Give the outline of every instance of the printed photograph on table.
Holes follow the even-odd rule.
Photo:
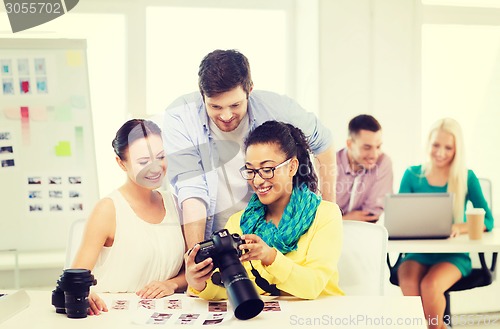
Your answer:
[[[281,311],[281,309],[280,305],[278,301],[265,301],[264,304],[263,312],[269,312],[267,311],[274,312]]]
[[[225,314],[226,313],[212,313],[214,314],[210,314],[204,321],[202,325],[215,325],[220,323],[223,321]]]
[[[156,325],[165,324],[172,316],[172,314],[164,313],[154,312],[151,316],[146,323],[147,324],[152,324]]]
[[[182,309],[182,301],[178,299],[168,299],[170,300],[165,300],[165,308],[168,309]]]
[[[191,325],[199,318],[200,314],[194,314],[191,313],[187,314],[181,314],[178,319],[177,318],[176,324],[187,324]]]
[[[142,299],[138,301],[138,308],[142,308],[140,307],[147,309],[155,309],[155,300],[153,299]]]
[[[15,165],[14,159],[8,159],[4,160],[1,160],[1,167],[5,168],[6,167],[14,167]]]
[[[14,93],[14,83],[12,78],[5,78],[2,80],[2,84],[3,94],[6,95],[13,95]]]
[[[223,312],[227,312],[227,302],[215,302],[209,301],[208,306],[208,312],[219,312],[217,313]]]
[[[111,309],[116,310],[127,310],[129,307],[130,300],[114,300],[112,303]]]

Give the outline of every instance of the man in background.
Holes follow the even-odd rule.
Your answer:
[[[337,165],[337,175],[336,192],[337,202],[343,213],[343,219],[376,222],[383,211],[385,194],[393,192],[393,180],[392,163],[389,157],[381,151],[382,139],[382,129],[378,121],[372,115],[358,115],[349,122],[346,147],[338,151],[336,155]]]

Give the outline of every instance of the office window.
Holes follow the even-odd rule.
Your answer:
[[[437,119],[448,116],[457,119],[464,130],[466,149],[466,158],[469,167],[475,171],[478,176],[493,179],[494,190],[500,187],[500,174],[497,168],[497,164],[500,159],[500,153],[496,144],[500,137],[500,131],[498,124],[500,117],[500,26],[451,25],[424,24],[422,30],[422,123],[423,135],[426,139],[429,127]],[[493,204],[500,205],[500,198],[498,194],[494,197]]]
[[[286,10],[256,9],[247,9],[160,7],[148,7],[146,11],[147,87],[147,114],[152,115],[160,113],[174,100],[179,96],[197,90],[197,77],[198,67],[203,57],[211,51],[217,49],[237,49],[247,56],[250,62],[255,88],[285,93],[287,77],[286,67],[288,62],[286,24]]]

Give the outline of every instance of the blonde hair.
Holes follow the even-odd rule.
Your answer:
[[[450,134],[454,137],[455,149],[455,154],[450,166],[447,190],[449,193],[453,193],[453,206],[454,222],[456,223],[463,222],[464,215],[465,199],[467,192],[467,180],[468,172],[465,161],[465,150],[462,131],[458,122],[451,118],[444,118],[434,123],[428,135],[427,152],[428,156],[431,152],[433,135],[439,131],[445,132]],[[423,166],[422,174],[425,175],[431,171],[432,167],[432,163],[430,159]]]

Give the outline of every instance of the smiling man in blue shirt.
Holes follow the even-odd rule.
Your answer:
[[[266,121],[275,120],[290,123],[300,128],[306,136],[311,148],[319,163],[320,189],[323,199],[335,202],[335,186],[336,160],[330,131],[322,125],[313,113],[307,112],[289,97],[266,91],[254,91],[248,60],[244,55],[235,50],[215,50],[204,57],[199,68],[199,91],[182,96],[172,103],[166,110],[163,131],[168,160],[168,175],[178,199],[186,243],[189,248],[195,244],[209,237],[212,232],[223,228],[229,216],[240,210],[244,209],[251,194],[247,182],[240,177],[239,169],[245,164],[241,145],[249,132]]]

